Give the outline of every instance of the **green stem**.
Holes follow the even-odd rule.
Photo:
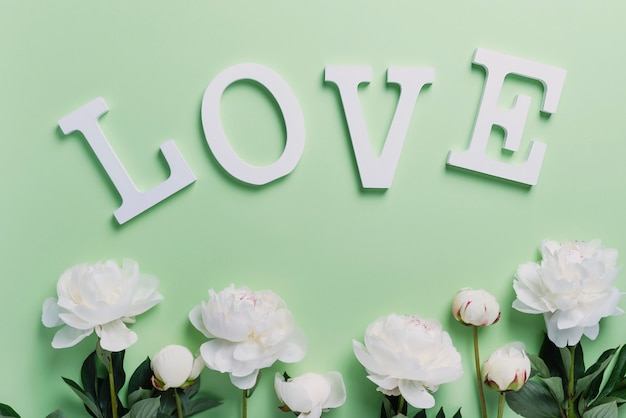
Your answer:
[[[112,353],[108,363],[108,369],[109,383],[111,403],[112,418],[118,418],[117,402],[117,398],[115,390],[115,386],[113,370],[113,364]]]
[[[183,418],[183,412],[181,400],[178,391],[179,390],[175,388],[174,391],[176,404],[177,410],[177,417],[179,418]]]
[[[574,400],[575,378],[575,356],[576,346],[569,346],[570,356],[570,365],[568,381],[567,396],[567,401],[568,407],[567,418],[576,418]]]
[[[242,392],[242,418],[247,418],[247,406],[248,390],[246,389],[245,388]]]
[[[405,400],[403,396],[401,394],[398,398],[398,401],[396,415],[403,413],[403,410],[405,406]]]
[[[500,418],[502,418],[504,409],[506,392],[502,391],[500,393],[498,405],[498,413],[497,417]]]
[[[487,418],[487,411],[484,393],[483,384],[481,377],[481,370],[479,353],[478,340],[478,326],[472,326],[473,330],[474,350],[475,367],[477,383],[482,414],[482,418]]]

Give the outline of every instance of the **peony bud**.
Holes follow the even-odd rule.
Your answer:
[[[500,317],[500,307],[495,297],[483,289],[475,290],[468,288],[463,288],[457,292],[452,304],[452,313],[456,320],[465,325],[480,326],[487,326],[496,323]]]
[[[339,372],[328,372],[324,374],[308,373],[297,377],[286,380],[278,372],[275,376],[275,390],[278,397],[289,409],[280,409],[293,411],[299,414],[299,417],[314,418],[319,418],[323,411],[343,405],[346,399],[346,391],[342,376]]]
[[[506,345],[494,352],[483,365],[482,374],[483,381],[491,388],[500,392],[507,391],[518,391],[523,386],[530,376],[531,368],[531,363],[525,352],[524,344],[520,342],[515,342]]]
[[[186,347],[178,345],[167,345],[157,352],[151,362],[151,367],[154,374],[152,381],[154,387],[160,390],[164,391],[170,388],[184,388],[190,386],[200,374],[204,367],[204,363],[200,357],[195,358],[192,354]]]

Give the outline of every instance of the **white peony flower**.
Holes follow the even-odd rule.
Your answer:
[[[452,313],[456,320],[465,325],[478,326],[487,326],[496,323],[500,317],[500,307],[495,297],[491,294],[482,289],[476,290],[468,288],[463,288],[457,292],[452,304]]]
[[[354,353],[369,374],[368,378],[378,386],[378,390],[387,395],[402,395],[408,403],[418,408],[429,408],[434,406],[435,400],[431,394],[437,390],[440,384],[454,381],[463,374],[460,354],[452,344],[449,334],[442,330],[440,323],[433,319],[423,319],[417,316],[392,314],[378,319],[367,327],[365,335],[365,345],[353,340]]]
[[[501,392],[506,391],[518,391],[526,382],[530,376],[531,368],[531,363],[525,352],[525,347],[523,343],[519,342],[515,342],[506,345],[495,351],[491,355],[484,364],[482,370],[482,376],[483,382],[490,387]]]
[[[324,374],[308,373],[297,377],[286,380],[278,372],[275,376],[275,390],[279,399],[292,411],[297,412],[300,418],[319,418],[321,414],[331,408],[336,408],[344,404],[346,399],[346,391],[342,376],[339,372],[328,372]]]
[[[157,291],[159,281],[152,276],[140,274],[137,263],[132,260],[124,260],[121,269],[113,259],[102,263],[77,265],[65,271],[57,282],[57,298],[50,298],[45,301],[43,307],[42,322],[47,327],[66,325],[56,333],[51,344],[55,348],[64,348],[72,346],[91,334],[94,330],[100,339],[100,344],[103,349],[114,352],[118,352],[124,350],[137,341],[137,335],[124,324],[134,322],[134,317],[146,311],[164,299]]]
[[[208,368],[222,372],[228,372],[232,383],[240,389],[248,389],[254,386],[260,369],[268,367],[278,360],[289,363],[302,360],[306,352],[307,343],[304,333],[294,325],[293,315],[287,308],[286,304],[274,293],[268,290],[254,292],[245,287],[236,288],[232,285],[216,294],[213,289],[209,289],[209,300],[193,308],[189,315],[191,323],[210,340],[201,346],[201,354]]]
[[[205,365],[200,356],[195,358],[192,354],[186,347],[179,345],[167,345],[161,349],[156,353],[151,361],[151,368],[154,374],[152,381],[154,387],[162,391],[172,388],[184,388],[190,386],[200,374]]]
[[[588,242],[578,241],[561,243],[546,240],[541,243],[542,262],[530,262],[519,266],[513,284],[517,297],[512,307],[524,313],[543,314],[547,328],[548,337],[558,347],[572,346],[579,342],[583,334],[593,340],[598,336],[600,318],[624,313],[617,306],[621,295],[618,289],[612,285],[618,271],[616,267],[617,250],[610,248],[604,248],[599,239]]]

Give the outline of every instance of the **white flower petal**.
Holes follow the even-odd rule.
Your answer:
[[[236,387],[243,390],[249,389],[255,386],[258,376],[259,370],[255,370],[255,371],[248,375],[244,376],[235,376],[231,373],[229,376],[232,384]]]
[[[100,344],[103,349],[114,352],[119,352],[125,350],[137,341],[137,337],[136,333],[132,331],[120,320],[117,320],[95,327],[96,332],[100,338]]]
[[[414,407],[425,409],[432,408],[435,404],[435,399],[422,385],[415,381],[401,380],[399,386],[400,392],[407,402]]]
[[[64,326],[56,332],[52,342],[52,348],[65,348],[73,346],[89,335],[93,332],[93,328],[88,330],[79,330],[68,326]]]
[[[278,373],[275,377],[275,390],[278,396],[292,411],[299,412],[303,412],[307,413],[311,411],[315,404],[309,392],[311,388],[293,381],[285,381]]]
[[[303,416],[303,415],[307,418],[320,418],[322,414],[322,408],[320,405],[316,405],[308,414],[302,414],[299,416]]]
[[[293,363],[301,361],[305,357],[307,350],[307,340],[306,336],[302,330],[298,328],[294,328],[294,329],[288,340],[286,341],[285,346],[280,352],[278,359],[279,360],[286,363]]]
[[[331,392],[329,398],[322,405],[322,409],[332,408],[336,408],[344,404],[346,400],[346,390],[343,378],[339,372],[332,371],[324,374],[324,376],[327,380],[331,388]]]
[[[215,338],[215,336],[210,333],[206,328],[202,319],[202,304],[199,304],[192,309],[189,314],[190,321],[194,327],[202,333],[208,338]]]
[[[63,322],[58,315],[62,312],[57,303],[57,298],[47,298],[44,302],[43,306],[42,315],[42,321],[43,325],[49,328],[55,327],[63,324]]]

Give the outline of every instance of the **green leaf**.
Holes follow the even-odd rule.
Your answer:
[[[536,372],[538,376],[543,378],[547,378],[551,376],[549,368],[546,364],[539,356],[526,353],[529,359],[533,368]]]
[[[170,389],[161,393],[160,400],[160,405],[159,411],[166,414],[166,415],[171,416],[176,410],[176,403],[173,389]]]
[[[598,396],[598,398],[602,398],[611,393],[619,383],[623,381],[626,374],[626,345],[621,347],[617,356],[615,364],[614,364],[611,372],[603,389]]]
[[[133,392],[128,394],[128,398],[127,396],[128,402],[128,407],[131,408],[136,403],[141,400],[147,399],[152,397],[153,390],[149,389],[138,389]]]
[[[66,416],[62,413],[61,409],[57,409],[45,417],[48,418],[66,418]]]
[[[587,370],[583,376],[576,381],[575,398],[585,391],[586,397],[590,399],[596,396],[604,373],[609,364],[617,351],[617,349],[609,349],[602,353],[598,360]]]
[[[525,417],[540,418],[559,418],[562,416],[560,407],[555,401],[549,389],[546,387],[534,381],[527,381],[525,385],[517,392],[508,392],[505,399],[509,407],[516,413]]]
[[[97,402],[98,397],[97,392],[97,378],[96,355],[95,349],[92,353],[87,356],[82,365],[81,370],[81,380],[83,387],[83,391],[94,403]]]
[[[550,375],[555,376],[559,376],[564,373],[563,366],[559,349],[552,342],[548,337],[547,334],[544,334],[544,339],[540,349],[539,356],[545,363],[550,371]]]
[[[20,418],[19,414],[12,408],[8,405],[1,403],[0,404],[0,418],[8,417],[19,418]]]
[[[202,377],[198,376],[192,385],[184,389],[183,389],[186,394],[189,398],[191,398],[197,394],[200,388],[201,384],[201,378]]]
[[[462,418],[461,412],[461,408],[459,408],[453,417],[454,418]]]
[[[611,396],[607,396],[602,398],[598,398],[592,405],[594,407],[598,405],[604,404],[606,403],[615,402],[619,406],[618,407],[622,404],[626,403],[626,398],[623,398]]]
[[[618,418],[618,410],[617,405],[614,401],[610,403],[602,404],[592,408],[587,411],[583,414],[582,418]]]
[[[131,376],[129,381],[128,388],[128,393],[132,393],[140,389],[149,389],[153,387],[151,380],[153,373],[150,365],[151,361],[148,356],[135,370]]]
[[[117,394],[125,384],[126,377],[124,369],[124,362],[125,350],[118,352],[112,352],[111,355],[113,370],[115,393]]]
[[[413,418],[427,418],[426,411],[423,409],[416,413]]]
[[[555,401],[559,406],[563,404],[565,400],[565,395],[563,389],[562,378],[554,376],[556,377],[543,378],[539,378],[545,385],[549,390],[552,396]]]
[[[443,410],[443,407],[441,407],[436,416],[436,418],[445,418],[445,414]]]
[[[198,413],[218,406],[222,404],[222,402],[213,400],[206,398],[197,398],[190,401],[189,404],[188,409],[183,412],[185,412],[184,416],[188,417]]]
[[[154,418],[157,416],[157,412],[160,406],[160,402],[159,398],[147,398],[149,399],[144,399],[135,403],[129,412],[129,418]]]
[[[71,380],[63,377],[64,382],[77,394],[87,409],[94,417],[99,418],[105,418],[101,410],[97,404],[88,396],[78,384]]]

